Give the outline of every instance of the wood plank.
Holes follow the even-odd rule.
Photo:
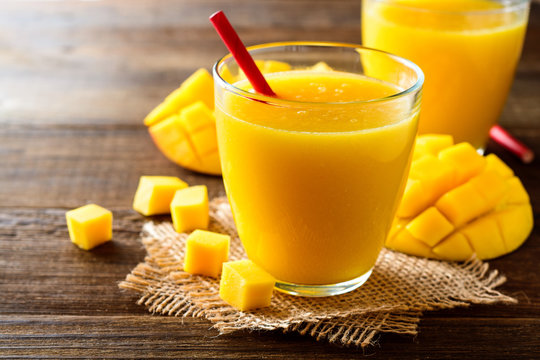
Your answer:
[[[106,207],[117,207],[130,208],[139,177],[143,175],[165,175],[178,176],[190,184],[204,184],[208,186],[210,197],[225,195],[221,177],[201,175],[184,169],[170,162],[157,150],[144,127],[141,125],[136,127],[71,128],[62,126],[25,128],[17,127],[0,129],[0,153],[2,157],[2,165],[0,169],[0,207],[39,207],[74,208],[89,202],[95,202]]]
[[[271,359],[314,359],[347,359],[369,355],[369,359],[397,358],[478,359],[532,359],[539,355],[537,333],[540,323],[537,319],[485,319],[470,320],[461,318],[448,319],[430,318],[422,321],[422,331],[413,342],[411,337],[384,334],[379,337],[380,348],[374,347],[368,349],[346,348],[319,343],[309,337],[296,334],[283,335],[279,332],[256,333],[240,332],[218,337],[216,331],[208,329],[208,323],[196,319],[153,316],[71,316],[60,315],[53,318],[48,316],[0,316],[0,323],[7,325],[0,330],[0,358],[30,357],[39,354],[39,358],[163,358],[248,359],[258,358]],[[505,340],[504,345],[497,341],[502,333],[512,333],[517,335]]]

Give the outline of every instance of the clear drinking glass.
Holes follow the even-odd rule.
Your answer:
[[[421,117],[419,124],[419,133],[445,133],[453,135],[456,142],[468,141],[482,153],[487,142],[489,129],[497,122],[504,106],[521,52],[529,11],[529,0],[363,0],[362,15],[362,36],[364,45],[393,53],[411,60],[421,67],[426,76]]]
[[[389,230],[408,172],[417,125],[423,79],[422,71],[410,61],[379,51],[348,44],[291,42],[260,45],[248,48],[278,97],[270,97],[254,93],[232,57],[228,54],[214,65],[216,123],[224,183],[240,238],[249,258],[277,279],[276,288],[290,294],[309,296],[327,296],[347,292],[361,285],[368,279]],[[331,101],[312,98],[308,101],[294,98],[304,90],[333,96]],[[348,85],[366,98],[360,101],[343,101]],[[382,97],[370,97],[370,91],[384,89],[390,92]],[[288,90],[291,94],[279,97]]]

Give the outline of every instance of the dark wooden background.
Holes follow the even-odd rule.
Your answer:
[[[415,359],[419,358],[516,359],[540,358],[540,232],[536,226],[530,239],[517,252],[489,263],[508,276],[508,282],[500,289],[520,300],[518,305],[479,306],[426,313],[420,324],[418,337],[381,334],[378,346],[363,350],[315,342],[311,337],[275,332],[252,333],[242,332],[220,337],[208,322],[199,319],[152,316],[135,303],[136,295],[120,291],[116,285],[146,255],[137,237],[144,219],[130,208],[139,176],[144,174],[177,175],[191,184],[207,184],[211,196],[224,195],[221,178],[192,173],[171,164],[156,150],[141,121],[145,114],[200,65],[208,68],[226,51],[206,18],[219,8],[225,10],[247,44],[286,40],[322,40],[360,43],[360,0],[293,0],[227,1],[210,0],[154,1],[150,0],[106,1],[1,1],[0,6],[0,358],[34,357],[45,358],[260,358],[293,359],[361,357]],[[523,57],[501,122],[540,155],[540,4],[533,4]],[[114,241],[89,252],[81,251],[69,242],[64,216],[66,210],[91,201],[114,210]],[[538,224],[540,204],[540,162],[525,166],[493,143],[488,149],[500,155],[516,171],[529,191]]]

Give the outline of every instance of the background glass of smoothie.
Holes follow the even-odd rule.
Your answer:
[[[364,45],[393,53],[411,60],[421,67],[426,77],[424,88],[422,111],[419,124],[419,133],[447,133],[453,135],[456,142],[467,141],[482,152],[486,146],[489,130],[496,122],[501,113],[514,76],[516,66],[520,56],[528,18],[529,0],[363,0],[362,15],[362,36]]]
[[[278,98],[256,94],[242,76],[234,59],[228,54],[214,66],[216,122],[224,183],[240,238],[249,258],[276,278],[278,290],[297,295],[312,296],[327,296],[347,292],[361,285],[370,275],[390,226],[408,171],[417,125],[423,76],[421,70],[411,62],[389,54],[352,45],[327,43],[277,43],[252,47],[248,49],[260,66],[265,69],[265,77]],[[385,72],[376,78],[365,77],[363,64],[364,63],[385,62]]]

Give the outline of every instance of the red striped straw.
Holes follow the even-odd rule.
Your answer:
[[[522,162],[527,164],[532,162],[534,159],[534,153],[532,150],[515,138],[499,125],[496,125],[491,128],[489,133],[491,138],[496,142],[514,154],[522,160]]]
[[[209,18],[222,40],[240,67],[246,75],[253,88],[257,93],[268,96],[275,97],[277,96],[270,87],[236,32],[228,20],[224,13],[220,10],[212,15]]]

